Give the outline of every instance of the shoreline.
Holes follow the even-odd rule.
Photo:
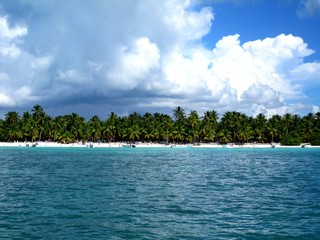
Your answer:
[[[131,143],[131,144],[123,142],[95,143],[90,142],[82,143],[69,143],[67,144],[55,142],[0,142],[0,147],[36,147],[59,148],[196,148],[194,149],[203,148],[226,148],[228,149],[259,148],[263,149],[268,148],[320,148],[320,146],[312,146],[307,143],[303,143],[298,146],[284,146],[278,143],[268,144],[253,143],[237,144],[231,143],[227,144],[207,143],[185,144],[172,144],[150,143]]]

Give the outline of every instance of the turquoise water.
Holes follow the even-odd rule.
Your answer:
[[[0,148],[0,239],[238,239],[320,239],[320,149],[148,149],[98,149]]]

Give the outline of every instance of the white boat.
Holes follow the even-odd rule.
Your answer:
[[[134,148],[137,147],[133,144],[123,144],[122,147],[125,148]]]
[[[309,143],[308,143],[301,144],[301,147],[304,148],[310,148],[311,146],[311,144]]]
[[[219,144],[206,144],[200,143],[202,144],[196,144],[192,145],[192,148],[221,148],[223,147]]]
[[[172,143],[171,148],[190,148],[193,146],[190,144],[173,144]]]
[[[135,147],[138,148],[161,148],[165,147],[165,144],[153,143],[139,143],[135,144]]]

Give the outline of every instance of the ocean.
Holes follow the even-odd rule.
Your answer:
[[[157,149],[129,148],[108,149],[72,148],[13,148],[0,148],[0,239],[230,239],[320,239],[320,149],[187,149],[161,148]]]

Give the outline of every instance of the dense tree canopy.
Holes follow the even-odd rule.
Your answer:
[[[197,142],[242,143],[252,142],[263,143],[280,142],[287,145],[295,145],[305,141],[315,145],[320,145],[320,113],[315,114],[311,113],[303,117],[287,113],[283,116],[275,115],[268,119],[261,113],[254,117],[235,111],[224,113],[220,120],[217,112],[213,110],[205,112],[201,117],[195,110],[188,113],[180,106],[174,109],[172,118],[169,114],[155,113],[145,113],[144,115],[134,112],[127,116],[120,117],[112,111],[105,120],[101,119],[96,115],[87,121],[76,113],[72,113],[64,116],[50,117],[43,109],[40,105],[36,105],[30,112],[25,112],[21,115],[17,112],[11,111],[6,114],[4,119],[0,119],[0,141],[56,141],[66,143],[84,141],[128,141],[133,142],[137,141],[150,142],[170,142],[193,143]]]

